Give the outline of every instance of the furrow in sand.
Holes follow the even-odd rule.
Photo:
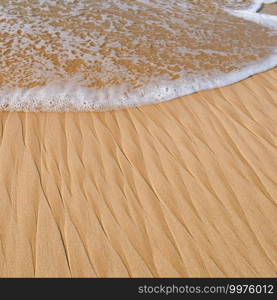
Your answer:
[[[277,134],[276,117],[276,90],[277,68],[230,86],[214,90],[201,92],[165,103],[120,111],[76,113],[32,113],[0,112],[0,276],[48,277],[53,276],[149,277],[156,276],[226,276],[259,277],[276,276],[276,200],[277,194],[276,179],[277,159],[275,138]]]

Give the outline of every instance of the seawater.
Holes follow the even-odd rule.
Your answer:
[[[227,85],[277,65],[277,17],[257,12],[263,4],[277,1],[226,0],[63,0],[0,0],[0,110],[42,111],[64,111],[109,110],[160,102],[202,90]]]

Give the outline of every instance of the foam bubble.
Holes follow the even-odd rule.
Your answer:
[[[271,3],[277,1],[223,0],[219,1],[177,0],[172,1],[160,0],[117,0],[113,1],[87,0],[33,0],[29,1],[1,0],[0,5],[0,43],[1,59],[0,82],[0,109],[30,111],[107,110],[160,102],[195,92],[200,90],[213,88],[233,83],[254,74],[276,66],[277,58],[277,17],[256,13],[263,3]]]

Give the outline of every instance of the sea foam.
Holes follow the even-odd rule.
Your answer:
[[[257,13],[263,3],[272,3],[277,1],[223,0],[186,0],[132,0],[108,0],[104,2],[99,0],[34,0],[28,1],[0,0],[0,44],[1,58],[0,81],[0,109],[5,110],[38,111],[63,111],[110,110],[161,102],[198,91],[222,86],[236,82],[254,74],[274,67],[277,63],[277,17],[265,14]]]

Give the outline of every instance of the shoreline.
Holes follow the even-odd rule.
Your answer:
[[[276,255],[272,238],[276,233],[276,209],[277,190],[274,180],[276,176],[276,147],[274,139],[277,133],[275,118],[277,67],[226,87],[200,92],[167,102],[118,111],[100,112],[61,113],[49,112],[42,113],[0,112],[0,230],[1,236],[0,259],[0,277],[275,277],[277,272],[274,266]]]
[[[277,66],[277,50],[274,38],[276,34],[277,22],[276,16],[268,16],[253,12],[261,1],[254,1],[253,5],[247,10],[228,9],[223,5],[218,14],[205,8],[202,12],[201,6],[195,8],[195,14],[200,16],[205,12],[207,18],[212,22],[197,23],[195,28],[201,27],[202,31],[212,32],[199,45],[195,29],[189,30],[187,38],[178,26],[178,22],[184,19],[184,30],[187,22],[193,22],[194,16],[193,11],[189,14],[180,13],[172,25],[177,26],[174,34],[161,26],[163,22],[158,15],[164,15],[159,7],[157,18],[162,23],[156,28],[158,35],[152,29],[149,35],[144,31],[145,20],[140,18],[140,26],[130,26],[127,36],[123,25],[119,22],[121,30],[125,34],[120,34],[122,46],[118,48],[108,44],[98,49],[102,62],[108,65],[100,67],[101,63],[94,60],[96,54],[88,54],[90,47],[79,51],[81,56],[71,56],[63,61],[60,54],[67,50],[62,47],[54,59],[45,47],[37,48],[33,45],[36,38],[43,43],[45,36],[40,40],[39,33],[29,34],[28,39],[23,29],[10,36],[9,43],[16,42],[19,38],[19,48],[11,48],[4,52],[8,55],[3,57],[3,70],[0,75],[0,83],[2,88],[0,92],[0,109],[10,111],[104,111],[158,103],[170,100],[202,90],[210,89],[228,85]],[[27,38],[30,51],[36,51],[30,56],[27,50],[18,55],[22,68],[15,64],[13,57],[21,49],[20,42],[23,37]],[[128,42],[131,35],[133,41],[138,37],[145,38],[149,41],[136,52],[133,44]],[[37,60],[47,67],[47,72],[37,69],[31,59]],[[41,24],[38,18],[26,20],[39,28]],[[50,45],[56,42],[57,37],[52,37],[51,31],[48,36]],[[85,53],[90,56],[89,64],[86,58],[81,58]],[[135,22],[136,14],[134,9],[131,21]],[[242,34],[233,36],[234,28]],[[163,31],[165,40],[162,44],[160,38]],[[98,26],[99,31],[105,36],[103,28]],[[233,34],[223,36],[226,30]],[[59,25],[56,30],[66,30]],[[170,16],[174,9],[167,10]],[[60,40],[61,44],[66,43],[66,39]],[[226,28],[217,32],[215,28]],[[144,13],[149,14],[148,10],[144,8]],[[122,57],[129,57],[129,59],[119,59]],[[167,21],[171,24],[171,16]],[[116,13],[115,20],[119,21]],[[54,73],[50,77],[52,68]],[[236,49],[238,43],[240,50]],[[22,72],[30,75],[26,76]],[[36,78],[32,77],[37,74]]]
[[[276,146],[277,127],[276,123],[277,71],[276,67],[227,86],[202,91],[160,103],[103,112],[20,112],[0,111],[0,278],[95,277],[99,278],[124,277],[175,277],[204,277],[275,278],[277,274],[277,258],[274,237],[277,233],[276,212],[277,187],[276,176],[277,165]],[[277,4],[264,4],[260,12],[277,15]]]

